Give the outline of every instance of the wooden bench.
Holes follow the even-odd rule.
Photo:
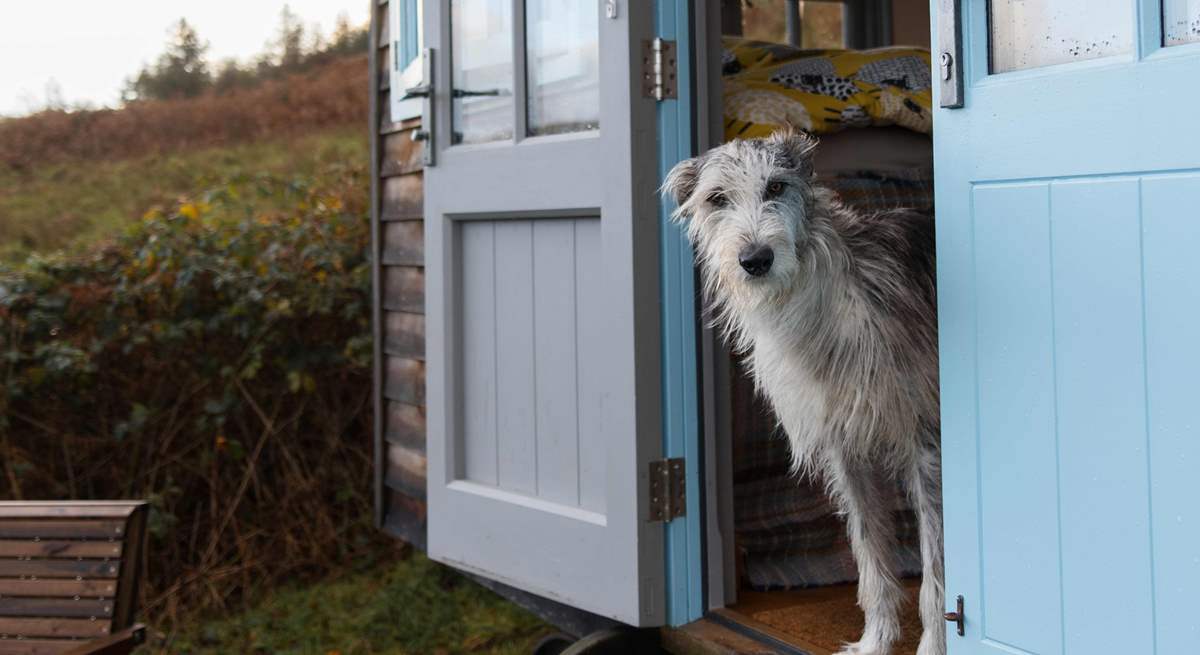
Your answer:
[[[139,582],[144,565],[147,507],[145,502],[0,502],[0,655],[111,655],[128,653],[144,640],[144,627],[134,623]]]

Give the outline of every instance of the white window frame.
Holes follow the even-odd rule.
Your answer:
[[[416,48],[417,56],[400,69],[398,56],[400,40],[405,36],[400,27],[400,13],[401,3],[413,0],[390,0],[388,7],[389,33],[391,40],[389,51],[390,91],[390,113],[392,121],[397,122],[422,115],[422,98],[403,99],[405,90],[423,83],[422,59],[420,54],[424,47],[424,37],[423,33],[424,21],[423,0],[415,0],[417,15],[417,33],[418,43]]]

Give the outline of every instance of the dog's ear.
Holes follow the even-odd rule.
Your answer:
[[[675,202],[677,206],[683,206],[693,194],[696,188],[702,163],[700,156],[677,163],[668,173],[660,191],[663,195],[671,197]]]
[[[818,144],[818,140],[807,133],[790,129],[778,131],[771,135],[770,142],[776,146],[785,167],[797,171],[802,177],[811,177],[813,173],[813,162],[814,154]]]

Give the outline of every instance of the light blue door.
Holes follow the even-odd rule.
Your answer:
[[[935,120],[947,609],[964,596],[965,635],[949,624],[952,655],[992,653],[1178,655],[1200,652],[1200,271],[1200,42],[1200,3],[1190,0],[1061,0],[962,0],[963,107],[938,110]],[[947,23],[937,10],[948,2],[933,2],[935,36]]]

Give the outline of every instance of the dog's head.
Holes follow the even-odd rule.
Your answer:
[[[799,256],[805,239],[806,221],[812,210],[814,197],[812,157],[817,141],[799,133],[781,132],[765,138],[731,141],[695,158],[680,162],[669,172],[662,191],[676,200],[675,220],[683,224],[694,247],[713,300],[721,304],[756,304],[785,292],[793,286],[801,270]]]

